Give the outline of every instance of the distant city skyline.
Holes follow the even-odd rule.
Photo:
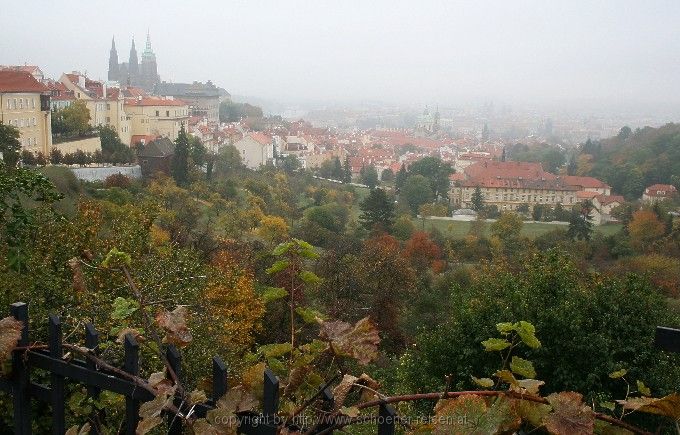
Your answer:
[[[436,1],[408,2],[241,1],[231,2],[205,1],[200,7],[182,2],[134,2],[127,0],[96,5],[78,0],[58,2],[37,1],[31,9],[15,3],[2,6],[6,20],[0,64],[37,64],[52,78],[75,69],[95,79],[107,79],[108,56],[113,35],[119,45],[119,62],[124,60],[133,35],[140,49],[148,30],[152,36],[161,80],[179,82],[210,80],[236,94],[290,102],[319,101],[346,103],[373,101],[417,106],[427,104],[476,104],[488,100],[503,104],[572,107],[678,112],[680,97],[676,84],[680,71],[680,38],[676,37],[676,23],[680,21],[680,3],[672,1],[594,3],[583,1],[557,2],[521,1],[452,2]],[[40,31],[25,32],[27,22]]]

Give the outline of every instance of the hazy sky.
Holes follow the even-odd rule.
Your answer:
[[[377,100],[409,104],[432,103],[451,104],[488,99],[533,103],[581,101],[612,104],[680,104],[680,1],[545,1],[384,1],[380,0],[294,1],[144,1],[85,1],[35,0],[24,2],[1,0],[0,64],[37,63],[48,75],[57,78],[62,71],[80,70],[95,78],[105,78],[112,34],[116,37],[120,61],[127,60],[132,34],[140,54],[149,28],[162,79],[175,81],[212,80],[235,94],[291,100],[307,99],[337,101]]]

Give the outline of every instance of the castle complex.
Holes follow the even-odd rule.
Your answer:
[[[150,35],[147,33],[146,45],[141,57],[141,64],[139,61],[133,37],[128,62],[118,63],[118,55],[115,43],[115,39],[112,39],[112,44],[110,52],[108,74],[108,80],[114,82],[118,82],[121,87],[130,86],[139,87],[151,92],[154,87],[160,80],[157,70],[156,56],[151,47]]]

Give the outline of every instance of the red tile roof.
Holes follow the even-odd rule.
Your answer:
[[[132,135],[131,138],[131,143],[134,144],[142,142],[143,139],[146,145],[147,144],[157,139],[160,136],[154,135]]]
[[[623,196],[619,195],[600,195],[596,197],[596,198],[601,205],[608,205],[614,203],[622,203],[625,201]]]
[[[252,132],[254,133],[250,133],[250,136],[259,143],[263,145],[267,145],[271,143],[272,141],[271,137],[263,133],[259,132]]]
[[[677,191],[674,185],[658,184],[654,184],[654,185],[647,187],[644,193],[649,196],[666,196],[673,193]]]
[[[474,180],[492,178],[512,179],[519,178],[530,180],[553,180],[557,178],[555,175],[544,171],[540,163],[524,162],[515,162],[483,161],[472,164],[464,169],[467,178]]]
[[[589,199],[591,200],[600,195],[596,192],[588,191],[578,191],[576,195],[578,199],[584,200]],[[573,186],[574,188],[578,188],[577,186]]]
[[[611,188],[607,184],[597,179],[592,177],[582,176],[570,176],[566,175],[560,177],[568,184],[585,188]]]
[[[5,70],[0,72],[0,92],[19,92],[38,93],[47,92],[48,88],[44,85],[36,80],[30,73],[23,71],[11,71]]]

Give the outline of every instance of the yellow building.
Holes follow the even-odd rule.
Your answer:
[[[73,72],[68,74],[63,74],[59,81],[69,90],[73,92],[73,96],[78,100],[84,101],[90,114],[90,124],[93,128],[105,125],[114,129],[118,134],[122,142],[129,145],[132,135],[129,115],[125,114],[124,105],[124,97],[118,88],[113,87],[109,87],[104,83],[92,80],[77,72]]]
[[[576,193],[578,188],[564,184],[559,180],[552,180],[542,179],[534,180],[497,178],[474,181],[470,180],[459,182],[452,186],[450,193],[450,200],[453,205],[462,208],[472,208],[472,198],[475,191],[479,187],[485,205],[496,205],[499,210],[516,210],[523,204],[528,205],[530,209],[539,204],[553,206],[561,203],[565,208],[574,206],[578,201]]]
[[[22,148],[36,153],[40,152],[47,156],[52,147],[52,139],[50,109],[49,90],[46,86],[36,80],[30,73],[23,71],[13,71],[0,71],[0,121],[5,124],[15,126],[19,131]]]
[[[132,136],[141,135],[154,135],[167,137],[174,141],[178,135],[181,127],[184,123],[186,129],[189,118],[189,107],[186,102],[172,98],[150,97],[139,96],[139,97],[125,99],[124,110],[130,120],[131,132]]]

